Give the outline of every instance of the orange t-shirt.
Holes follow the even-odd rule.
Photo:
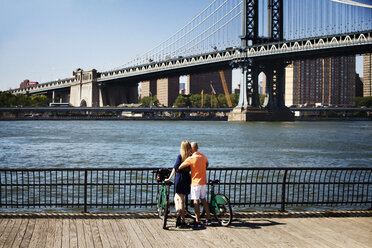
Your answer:
[[[191,185],[205,185],[207,184],[206,171],[208,160],[205,155],[198,152],[194,152],[191,156],[186,159],[183,163],[189,166],[190,166],[191,172]]]

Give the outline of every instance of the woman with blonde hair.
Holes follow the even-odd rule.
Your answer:
[[[180,226],[182,227],[186,226],[185,219],[185,195],[188,195],[190,192],[191,178],[189,170],[183,170],[179,172],[176,172],[181,163],[187,158],[191,155],[191,145],[189,141],[185,140],[181,142],[180,153],[177,158],[172,171],[168,179],[165,180],[169,181],[175,174],[175,195],[174,200],[177,213],[177,219],[176,226]]]

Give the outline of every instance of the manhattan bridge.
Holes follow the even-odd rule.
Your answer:
[[[347,0],[214,0],[200,12],[175,33],[149,50],[122,65],[110,70],[98,72],[96,70],[86,71],[80,70],[75,72],[73,77],[45,83],[33,87],[11,90],[15,94],[39,94],[47,91],[54,97],[59,96],[64,102],[69,101],[72,105],[93,107],[135,102],[138,96],[136,92],[139,82],[167,79],[167,84],[178,84],[179,76],[196,74],[202,72],[215,72],[237,68],[242,70],[238,108],[259,107],[258,75],[263,72],[266,76],[266,87],[267,109],[284,108],[285,67],[292,61],[301,59],[363,54],[372,52],[372,5],[370,1],[362,0],[357,1]],[[197,84],[191,80],[190,84]]]

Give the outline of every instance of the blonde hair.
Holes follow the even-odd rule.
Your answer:
[[[182,162],[188,157],[190,156],[191,149],[191,145],[189,141],[185,140],[181,142],[180,151],[181,156],[182,158]]]

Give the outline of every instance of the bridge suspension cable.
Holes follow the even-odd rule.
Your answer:
[[[188,56],[195,54],[209,52],[219,49],[221,50],[231,46],[236,46],[240,44],[240,40],[239,37],[241,29],[241,18],[242,7],[241,9],[242,0],[214,0],[212,2],[190,21],[174,34],[153,48],[149,50],[142,55],[135,58],[124,65],[122,65],[116,69],[142,64],[167,60],[173,58]]]
[[[212,52],[214,50],[223,50],[229,47],[240,46],[242,6],[242,0],[213,0],[211,3],[174,34],[140,56],[138,56],[124,65],[120,66],[114,70],[155,62],[166,61],[170,59]],[[294,40],[348,33],[372,30],[372,6],[352,0],[283,0],[283,36],[285,40]],[[269,0],[258,0],[258,35],[261,37],[269,37],[268,13]]]
[[[372,14],[371,5],[349,0],[284,0],[284,39],[291,40],[332,35],[336,34],[351,33],[372,29]]]

